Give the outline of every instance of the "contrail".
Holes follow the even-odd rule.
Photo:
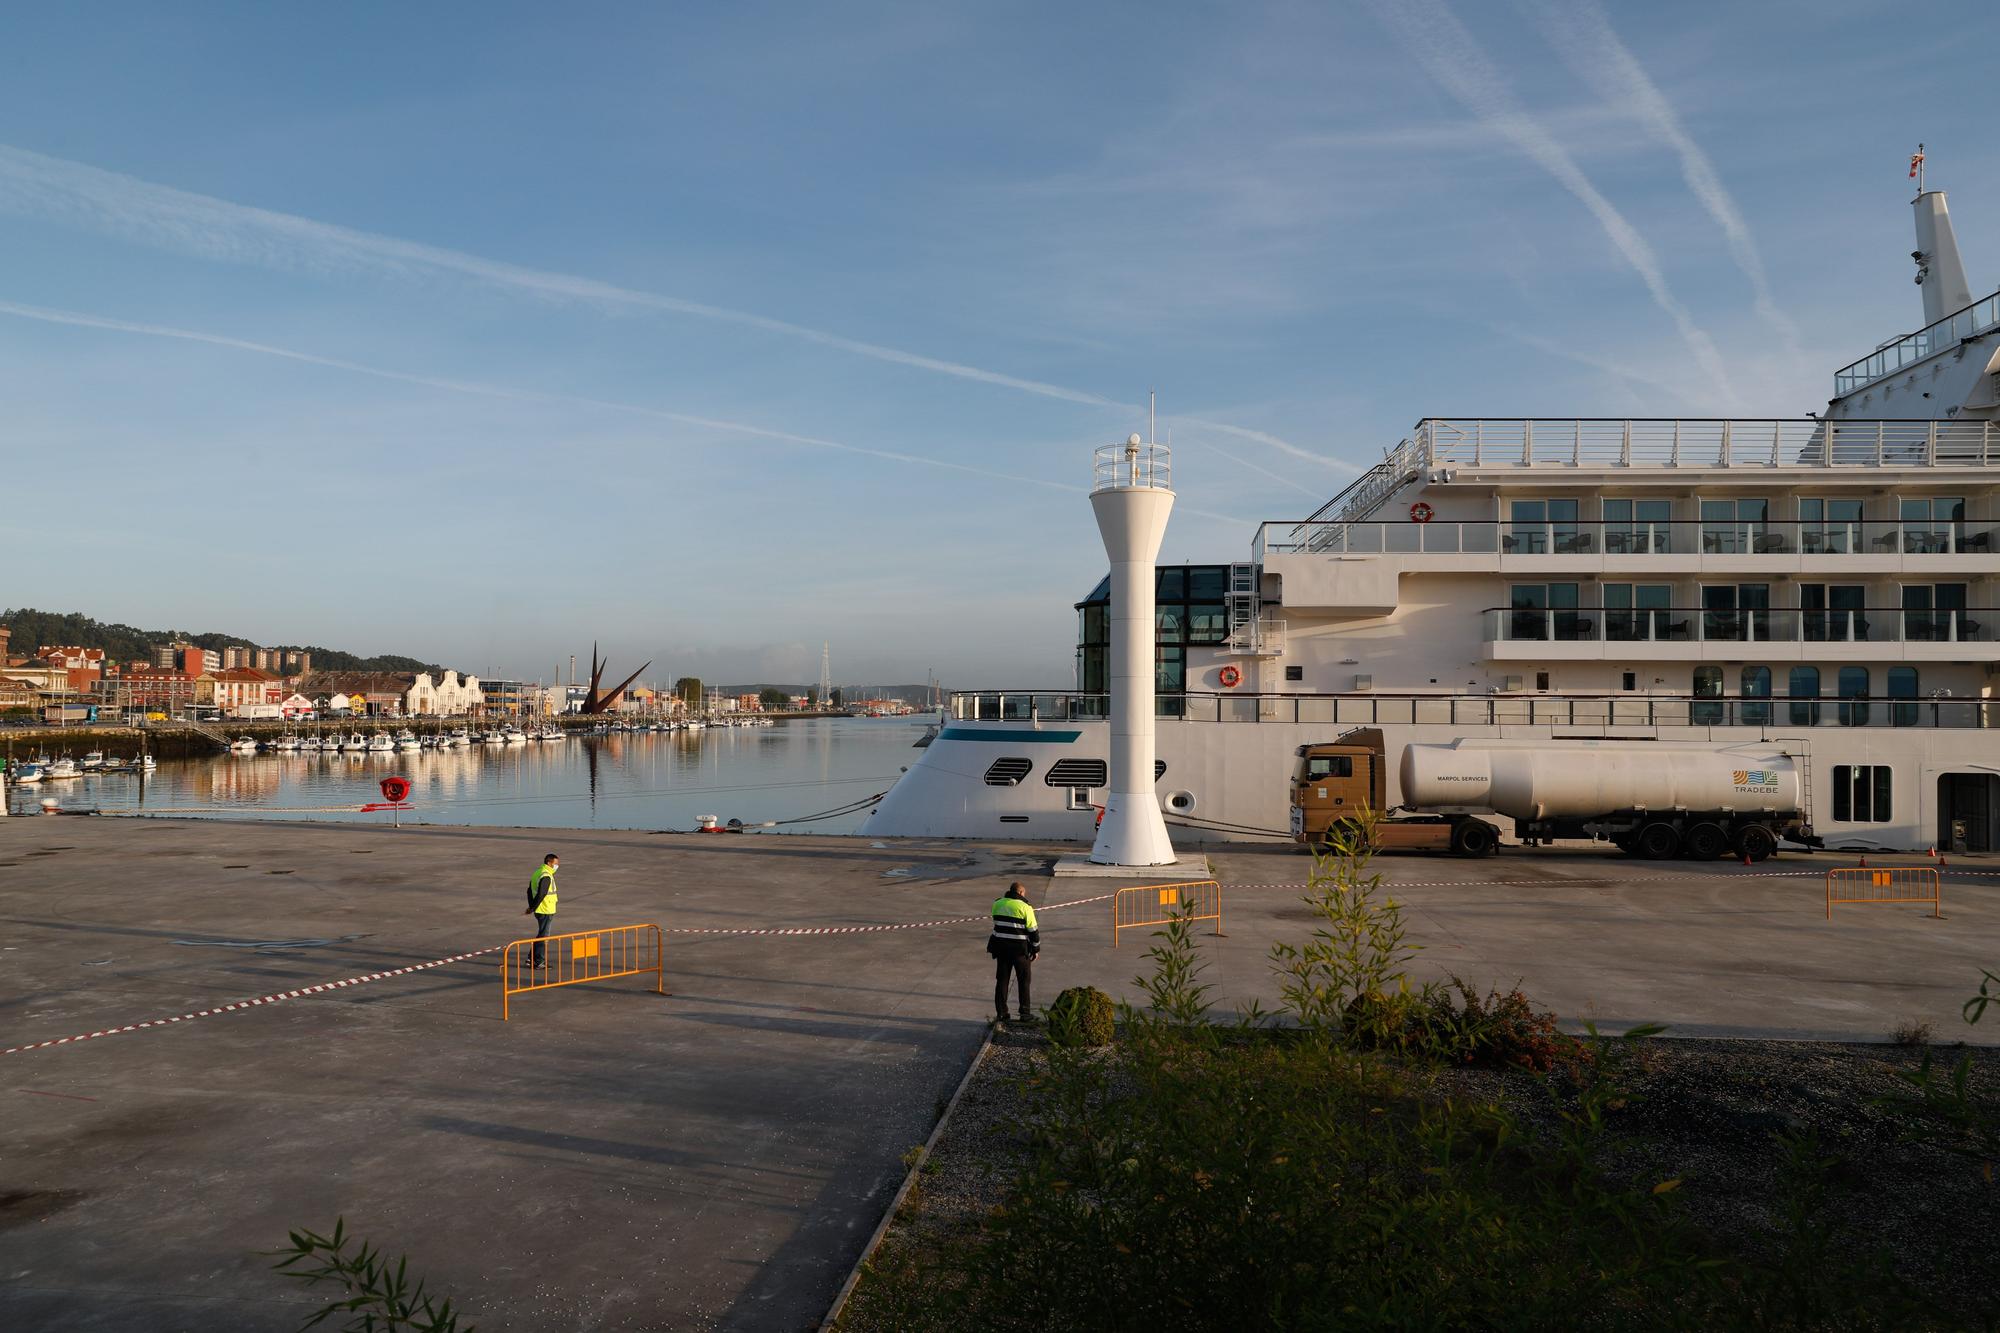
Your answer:
[[[1079,405],[1135,411],[1137,407],[1104,396],[857,339],[771,317],[620,286],[595,279],[536,269],[207,196],[0,144],[0,210],[58,220],[155,246],[237,263],[312,271],[365,270],[403,274],[440,270],[550,300],[579,303],[603,310],[667,312],[734,324],[881,361]],[[1336,470],[1353,470],[1351,466],[1263,433],[1221,423],[1204,423],[1266,444],[1304,460]]]
[[[1472,36],[1440,0],[1375,0],[1373,7],[1380,21],[1402,41],[1437,84],[1449,91],[1474,116],[1508,138],[1586,207],[1649,291],[1657,306],[1672,320],[1698,364],[1724,398],[1733,404],[1736,398],[1716,346],[1671,291],[1653,249],[1590,180],[1568,152],[1524,111],[1496,68]]]
[[[0,313],[49,323],[199,343],[320,366],[445,391],[513,401],[576,406],[633,414],[681,424],[894,461],[946,469],[995,479],[1084,494],[1086,489],[1031,476],[1015,475],[934,458],[872,448],[744,423],[589,397],[512,389],[502,386],[414,374],[196,330],[108,318],[89,314],[0,301]]]
[[[1608,17],[1593,0],[1522,0],[1535,15],[1549,39],[1566,64],[1608,103],[1627,108],[1678,155],[1685,183],[1722,231],[1732,258],[1751,285],[1754,311],[1780,335],[1794,360],[1803,362],[1797,325],[1777,307],[1771,292],[1760,252],[1741,213],[1706,153],[1686,130],[1678,114],[1610,24]]]

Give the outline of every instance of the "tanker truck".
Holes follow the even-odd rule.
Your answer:
[[[1581,837],[1606,842],[1645,859],[1711,859],[1732,853],[1758,862],[1776,853],[1779,841],[1814,842],[1801,792],[1805,758],[1768,741],[1734,745],[1632,741],[1460,740],[1447,744],[1407,744],[1398,766],[1403,805],[1384,811],[1386,760],[1381,730],[1362,727],[1329,743],[1300,746],[1290,805],[1294,840],[1311,846],[1339,823],[1356,823],[1359,810],[1381,811],[1374,840],[1380,849],[1433,848],[1465,855],[1489,855],[1498,844],[1499,830],[1478,815],[1486,810],[1513,821],[1515,836],[1528,846]]]

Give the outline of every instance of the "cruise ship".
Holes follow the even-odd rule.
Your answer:
[[[1800,419],[1424,419],[1379,463],[1306,519],[1261,523],[1241,561],[1157,568],[1156,793],[1177,838],[1286,838],[1297,748],[1359,728],[1380,729],[1388,755],[1388,801],[1401,802],[1395,758],[1409,744],[1606,742],[1779,746],[1798,765],[1808,826],[1828,848],[1994,851],[2000,817],[2000,292],[1972,300],[1941,190],[1913,200],[1925,325],[1837,371],[1827,411]],[[1108,579],[1080,603],[1075,691],[989,691],[955,693],[941,724],[863,826],[868,835],[1090,840],[1107,778]]]

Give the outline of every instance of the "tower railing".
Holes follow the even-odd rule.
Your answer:
[[[1093,492],[1111,489],[1149,488],[1172,489],[1170,446],[1153,443],[1142,443],[1135,434],[1127,442],[1096,448],[1093,458]]]

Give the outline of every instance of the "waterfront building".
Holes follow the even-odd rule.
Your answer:
[[[248,707],[276,704],[285,694],[278,681],[265,673],[246,667],[206,672],[196,679],[194,701],[198,706],[211,707],[228,712]]]
[[[1927,324],[1837,372],[1827,411],[1800,419],[1424,419],[1379,463],[1310,515],[1260,524],[1242,559],[1156,571],[1157,795],[1169,818],[1208,837],[1286,838],[1296,749],[1364,726],[1382,732],[1389,804],[1403,800],[1398,760],[1411,744],[1545,746],[1584,741],[1646,747],[1780,746],[1801,772],[1805,820],[1829,847],[2000,850],[2000,487],[2000,292],[1976,302],[1936,290],[1936,274],[1959,271],[1940,193],[1915,200]],[[1102,584],[1079,603],[1076,692],[990,691],[955,694],[948,720],[864,825],[867,834],[1088,839],[1105,791],[1108,589]]]
[[[196,678],[177,669],[154,666],[140,666],[126,669],[117,679],[100,682],[98,689],[99,697],[124,709],[137,709],[175,714],[194,702]]]

